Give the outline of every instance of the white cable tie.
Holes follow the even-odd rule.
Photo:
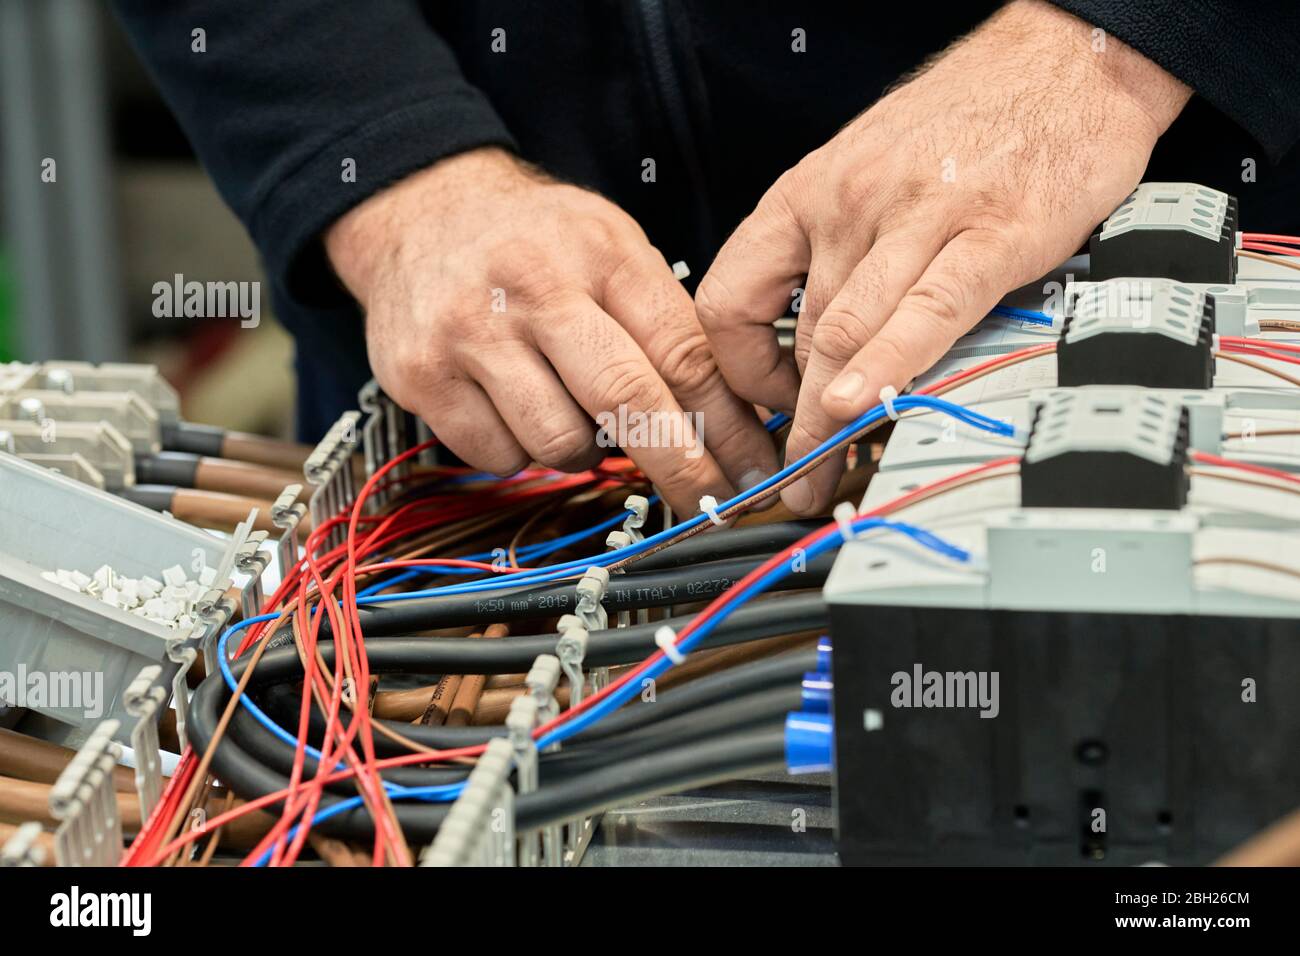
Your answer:
[[[899,415],[894,405],[894,401],[899,395],[898,390],[889,384],[880,390],[879,395],[880,403],[884,406],[887,416],[893,421],[899,421]]]
[[[664,625],[655,632],[654,641],[663,653],[673,665],[680,665],[685,660],[685,656],[676,645],[677,635],[671,627]]]
[[[851,523],[856,514],[856,510],[851,502],[845,501],[838,504],[833,510],[833,517],[839,528],[843,542],[848,543],[856,538],[856,534],[853,529]]]
[[[725,521],[718,516],[718,507],[719,503],[715,497],[711,495],[703,495],[699,502],[699,508],[701,512],[707,515],[712,523],[717,526],[721,526],[725,525]]]

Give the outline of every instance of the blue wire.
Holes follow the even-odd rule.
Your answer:
[[[684,654],[692,650],[738,607],[794,572],[794,562],[787,560],[742,589],[730,592],[716,614],[678,644],[679,651]],[[625,704],[642,690],[636,683],[629,683],[595,705],[537,740],[538,751],[568,739]],[[865,517],[848,522],[854,535],[873,529],[889,530],[907,535],[925,547],[962,563],[970,561],[971,553],[922,528],[881,518]],[[384,781],[389,798],[443,802],[454,799],[465,789],[465,782],[426,787],[409,788]],[[224,678],[233,691],[236,684],[226,656],[226,647],[230,635],[246,626],[278,616],[270,613],[249,619],[229,629],[218,644],[218,658]],[[244,694],[240,701],[260,723],[278,737],[296,747],[298,741],[272,721]],[[360,796],[349,798],[316,812],[311,821],[312,826],[364,805]],[[804,553],[807,560],[840,546],[844,540],[842,529],[837,527],[833,532],[811,544]],[[655,679],[674,665],[665,657],[654,663],[642,676],[642,680]],[[269,847],[255,862],[255,866],[265,866],[272,854]],[[292,840],[299,828],[295,825],[285,839]],[[307,750],[319,759],[319,752],[308,746]]]
[[[468,593],[560,579],[577,569],[610,563],[642,552],[708,520],[702,513],[630,546],[605,553],[596,559],[572,561],[538,571],[495,576],[489,580],[392,595],[373,595],[357,600],[358,605],[457,593]],[[887,415],[883,405],[876,405],[799,460],[719,506],[723,511],[760,494],[829,449],[844,443]],[[932,396],[906,395],[894,398],[894,409],[927,408],[945,413],[979,429],[1008,437],[1016,436],[1015,426]],[[778,566],[739,592],[730,593],[718,613],[678,646],[683,653],[689,651],[738,606],[794,571],[789,563]],[[539,740],[538,749],[566,739],[639,693],[635,685],[630,684]],[[882,527],[908,534],[924,546],[960,561],[969,561],[969,553],[916,526],[874,518],[851,521],[854,532]],[[464,782],[436,788],[405,788],[386,782],[384,786],[391,797],[436,800],[452,800],[464,789]],[[228,662],[228,639],[245,627],[278,617],[278,613],[251,617],[228,629],[218,642],[217,657],[223,678],[232,691],[238,686]],[[277,738],[296,748],[299,741],[268,717],[246,694],[239,700],[252,716]],[[843,542],[842,532],[838,529],[809,548],[805,557],[812,558]],[[361,805],[360,797],[335,804],[313,817],[312,824]],[[663,673],[672,663],[665,658],[655,663],[644,677],[651,678]],[[305,744],[305,751],[319,761],[324,758],[319,751]],[[262,866],[270,854],[263,854],[257,863]]]
[[[743,589],[727,593],[726,600],[717,613],[678,644],[679,651],[684,654],[693,649],[738,607],[794,572],[794,562],[788,561],[775,567]],[[641,692],[641,687],[632,681],[586,711],[576,716],[536,741],[539,751],[553,744],[566,740],[626,703]],[[907,524],[879,518],[860,518],[849,522],[854,533],[879,528],[906,534],[924,546],[962,563],[970,562],[970,553],[920,528]],[[843,533],[838,527],[834,532],[810,545],[804,554],[808,561],[843,544]],[[653,680],[674,665],[668,658],[662,657],[642,675],[642,680]]]
[[[567,562],[541,570],[508,575],[495,575],[492,579],[395,594],[379,594],[357,599],[356,605],[373,605],[443,594],[473,593],[567,578],[572,571],[638,554],[708,520],[702,513],[625,548],[610,551],[596,558]],[[829,447],[839,445],[885,416],[884,406],[876,406],[788,467],[719,506],[719,509],[727,509],[774,485],[790,472],[804,466]],[[899,411],[909,408],[932,408],[990,432],[1014,437],[1014,426],[931,395],[901,395],[892,402]],[[217,660],[227,684],[234,691],[236,683],[225,651],[231,636],[251,624],[272,619],[278,615],[259,615],[228,628],[217,644]],[[245,709],[270,732],[292,747],[298,747],[298,740],[273,721],[246,696],[239,696]],[[321,753],[309,746],[307,752],[320,761]],[[908,525],[899,526],[909,528],[914,537],[923,532]]]
[[[454,594],[477,593],[532,584],[546,583],[570,577],[573,572],[595,566],[604,566],[639,554],[671,540],[684,531],[693,530],[709,520],[705,514],[697,514],[675,526],[645,538],[640,542],[593,557],[573,560],[538,570],[495,575],[489,579],[389,595],[372,595],[357,602],[368,605]],[[887,416],[883,407],[878,405],[842,429],[809,453],[756,485],[719,505],[719,510],[732,508],[771,488],[793,472],[805,466],[830,449],[846,442],[863,429]],[[1013,425],[935,397],[919,395],[904,395],[894,399],[894,407],[901,412],[913,408],[925,408],[942,412],[976,428],[1007,437],[1017,435]]]
[[[1002,317],[1020,320],[1032,324],[1051,326],[1055,325],[1053,317],[1043,312],[1034,311],[1007,306],[995,306],[990,313]]]
[[[541,542],[518,549],[517,554],[521,560],[531,560],[548,555],[602,531],[616,527],[633,513],[624,510],[593,526],[546,542]],[[474,575],[482,573],[474,569],[458,568],[439,568],[417,569],[408,570],[398,575],[372,585],[357,593],[358,598],[366,598],[406,581],[429,574],[447,574]],[[785,413],[778,412],[764,422],[765,430],[775,432],[790,422],[791,418]],[[491,560],[498,555],[489,551],[465,556],[461,560]],[[479,480],[491,476],[480,474],[455,479],[452,483],[462,483],[468,479]],[[660,500],[659,495],[652,495],[647,502],[652,506]]]

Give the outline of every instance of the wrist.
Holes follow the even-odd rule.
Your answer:
[[[1190,87],[1122,40],[1044,0],[1012,0],[995,19],[1004,21],[1015,34],[1026,38],[1033,36],[1046,45],[1045,54],[1058,60],[1056,69],[1063,72],[1067,67],[1062,59],[1069,57],[1083,68],[1088,81],[1079,94],[1108,103],[1117,120],[1135,122],[1147,127],[1153,141],[1165,132],[1185,106],[1192,93]]]

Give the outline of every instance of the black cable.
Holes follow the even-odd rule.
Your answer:
[[[572,737],[570,744],[585,744],[628,734],[643,728],[702,711],[726,701],[781,687],[799,687],[802,674],[816,668],[817,652],[812,650],[781,654],[706,675],[656,697],[652,703],[643,701],[616,711]],[[236,712],[229,730],[246,750],[268,765],[287,773],[292,761],[292,748],[273,736],[241,707]],[[258,681],[261,663],[246,691],[270,717],[287,727],[296,727],[301,702],[298,689],[281,684],[261,692]],[[457,739],[446,747],[475,745],[505,734],[501,726],[478,726],[470,728],[420,727],[384,720],[385,724],[412,738],[424,736],[423,731],[436,738],[453,731]],[[464,776],[450,775],[441,781],[401,767],[392,782],[415,786],[449,782]],[[308,741],[319,747],[324,732],[324,717],[314,705]],[[376,748],[388,756],[387,738],[376,737]],[[404,752],[394,745],[391,753]]]
[[[161,443],[164,449],[190,453],[212,457],[221,457],[223,445],[226,435],[225,430],[215,426],[182,421],[172,424],[163,424],[161,431]]]
[[[779,769],[784,765],[784,732],[782,727],[774,726],[690,743],[594,770],[516,798],[516,828],[522,831],[548,826],[624,803],[631,803],[664,793],[696,788],[721,781]]]
[[[803,519],[718,530],[684,539],[671,547],[650,553],[629,566],[637,571],[658,570],[690,564],[758,554],[769,555],[788,547],[815,530],[825,526],[826,519]]]
[[[777,727],[689,743],[581,774],[516,798],[516,825],[521,830],[539,828],[615,804],[781,767],[785,734]],[[244,799],[252,799],[287,788],[289,779],[256,761],[234,741],[227,738],[212,750],[210,772]],[[225,682],[204,681],[195,693],[189,723],[189,735],[198,752],[208,753],[216,724],[214,717],[224,705]],[[421,843],[432,840],[447,812],[448,804],[396,801],[392,808],[407,838]],[[372,840],[373,824],[363,806],[323,821],[317,829],[327,834],[349,839]],[[332,793],[323,794],[319,808],[324,811],[339,801]]]
[[[164,485],[191,488],[195,487],[200,456],[194,453],[170,451],[163,451],[154,455],[135,455],[135,469],[136,483],[143,485]]]
[[[410,663],[404,672],[435,674],[505,674],[526,672],[539,654],[555,654],[559,634],[516,636],[471,641],[464,638],[382,636],[365,629],[367,640],[381,637],[384,642],[366,646],[382,647]],[[826,605],[819,593],[784,595],[747,602],[727,617],[699,646],[705,648],[728,646],[774,636],[826,629],[830,625]],[[697,615],[685,614],[645,624],[591,631],[585,661],[587,667],[606,667],[636,662],[657,650],[653,635],[664,625],[680,631]],[[411,641],[407,646],[385,643],[402,640]],[[291,630],[282,635],[292,641]]]
[[[815,650],[778,655],[699,678],[662,696],[653,707],[633,707],[619,710],[575,736],[574,740],[594,740],[618,734],[749,692],[798,681],[802,674],[816,668]],[[302,678],[301,666],[294,648],[280,648],[264,653],[246,692],[274,720],[286,727],[297,727],[301,708],[300,690],[291,683]],[[420,745],[435,749],[450,749],[476,745],[506,734],[501,724],[453,727],[417,725],[397,721],[377,720]],[[422,639],[378,639],[366,642],[371,673],[389,673],[410,667],[395,651],[404,651],[408,642],[419,643]],[[323,740],[325,717],[313,701],[307,740],[318,747]],[[407,752],[405,748],[381,734],[374,738],[375,751],[382,756],[393,756]],[[236,681],[241,679],[246,660],[231,663]],[[333,664],[333,645],[320,646],[328,666]],[[219,672],[205,679],[226,685]],[[389,646],[399,640],[401,647]]]
[[[797,674],[790,674],[782,685],[741,694],[693,709],[667,706],[677,691],[664,695],[663,700],[634,706],[633,710],[663,715],[659,720],[639,722],[619,734],[607,734],[583,740],[579,734],[566,743],[564,749],[540,755],[542,784],[560,781],[598,766],[621,761],[716,734],[749,729],[761,722],[780,722],[788,712],[800,709],[802,693]],[[275,772],[290,775],[295,759],[295,749],[267,731],[242,707],[235,710],[226,735],[251,757]],[[468,767],[396,767],[382,771],[383,780],[408,787],[443,785],[463,780],[468,774]],[[353,783],[343,780],[327,785],[328,790],[347,796],[355,792]],[[303,777],[311,778],[317,773],[317,760],[305,755]],[[220,714],[206,713],[199,718],[214,725]]]
[[[606,739],[583,742],[576,737],[566,742],[563,749],[545,756],[541,763],[540,779],[543,786],[614,763],[624,764],[631,759],[702,739],[764,726],[783,726],[786,714],[802,709],[802,688],[797,680],[783,685],[723,701],[693,712],[685,713]],[[653,705],[643,703],[638,709],[653,709]]]
[[[714,706],[724,701],[779,687],[800,687],[803,675],[817,668],[817,650],[783,653],[702,676],[658,696],[653,704],[627,706],[594,723],[570,739],[573,743],[595,741],[612,736],[625,734],[638,728],[664,722]]]
[[[438,596],[358,607],[362,632],[368,637],[390,635],[492,622],[497,623],[562,616],[576,609],[576,579],[509,590]],[[678,568],[611,575],[602,605],[610,612],[644,609],[712,600],[765,560],[766,556],[731,559]],[[802,572],[788,576],[770,588],[770,592],[818,587],[824,583],[836,555],[831,551],[810,559]],[[321,622],[320,633],[325,636],[331,632],[328,618]]]

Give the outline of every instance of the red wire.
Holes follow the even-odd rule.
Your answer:
[[[1248,355],[1296,365],[1300,365],[1300,357],[1284,354],[1266,349],[1254,347],[1245,347],[1237,345],[1222,347],[1222,351],[1232,354]]]
[[[1300,237],[1281,234],[1259,233],[1249,233],[1245,232],[1241,234],[1243,242],[1253,242],[1258,241],[1286,243],[1296,245],[1300,245]]]
[[[1256,348],[1263,348],[1281,350],[1291,352],[1300,352],[1300,345],[1272,340],[1238,336],[1219,336],[1219,342]]]
[[[1263,466],[1233,460],[1209,453],[1194,451],[1191,456],[1196,461],[1206,464],[1254,473],[1286,481],[1290,483],[1300,484],[1300,477],[1284,471]]]
[[[1241,248],[1254,251],[1279,254],[1290,257],[1295,257],[1300,256],[1300,248],[1296,248],[1263,242],[1250,242],[1242,241]]]
[[[977,375],[990,368],[1010,359],[1040,353],[1045,354],[1056,350],[1056,343],[1048,343],[1028,347],[991,358],[976,365],[917,390],[917,394],[925,395],[930,394],[941,388],[945,388],[963,381]]]
[[[307,585],[303,564],[309,571],[333,621],[337,606],[332,599],[334,585],[341,576],[344,583],[344,612],[350,627],[332,627],[336,645],[335,688],[341,688],[343,654],[347,653],[357,675],[353,719],[345,729],[337,727],[337,714],[333,713],[325,740],[331,749],[322,751],[323,756],[330,753],[330,759],[320,762],[316,778],[311,783],[294,785],[271,798],[262,798],[253,805],[246,804],[175,840],[153,857],[151,864],[165,859],[179,847],[242,813],[285,799],[285,812],[263,843],[274,838],[279,844],[279,837],[287,828],[279,825],[296,817],[298,809],[303,809],[302,790],[305,786],[309,792],[306,802],[314,806],[327,783],[357,775],[368,780],[358,781],[361,787],[377,778],[377,770],[381,768],[451,759],[455,756],[473,756],[482,752],[482,747],[433,754],[417,753],[387,760],[376,760],[374,753],[372,736],[363,762],[346,770],[334,770],[340,757],[356,756],[351,751],[351,741],[359,731],[369,731],[368,692],[369,662],[365,659],[363,639],[353,642],[350,628],[355,628],[356,636],[360,638],[360,623],[356,605],[355,575],[362,572],[355,565],[359,556],[356,531],[361,523],[373,523],[378,518],[359,514],[365,501],[374,490],[380,478],[398,464],[423,450],[430,442],[409,451],[387,463],[371,477],[358,495],[348,519],[348,535],[345,545],[333,549],[318,559],[315,554],[316,545],[328,531],[342,523],[342,517],[333,517],[315,528],[310,537],[304,560],[281,583],[275,594],[264,606],[264,613],[282,602],[290,590],[298,586],[301,598],[305,597]],[[399,521],[399,514],[406,515],[427,507],[429,501],[412,502],[388,517],[367,536],[363,553],[368,554],[385,543],[409,535],[412,531],[405,521]],[[1056,347],[1052,344],[1045,344],[998,356],[921,389],[918,394],[926,394],[977,375],[984,370],[1014,356],[1050,352]],[[900,507],[912,498],[976,473],[1011,462],[1017,459],[999,459],[925,486],[871,513],[882,514],[892,507]],[[561,720],[574,716],[592,706],[636,675],[634,671],[584,701],[538,731],[539,735]],[[590,483],[593,472],[580,476],[574,476],[536,488],[518,491],[507,498],[526,498],[555,491],[570,484]],[[322,617],[315,613],[305,629],[310,636],[312,652],[308,655],[310,679],[304,679],[304,696],[310,695],[310,688],[317,677],[314,673],[314,648]],[[146,825],[125,862],[134,863],[158,836],[152,832],[157,826]],[[250,627],[235,657],[245,653],[259,638],[267,621]],[[348,554],[341,575],[337,569],[327,581],[321,578],[321,566],[333,566],[340,557],[340,550]],[[186,747],[177,775],[184,769],[193,770],[195,759],[192,749]],[[380,832],[385,814],[376,814],[376,855],[378,859],[383,845]],[[300,726],[299,750],[295,755],[295,767],[305,762],[305,734]],[[440,524],[455,519],[444,514],[427,522],[415,522],[419,526]],[[366,567],[366,571],[400,565],[396,562],[382,562],[377,565]],[[657,653],[646,660],[636,671],[647,667],[662,655]],[[332,744],[335,738],[345,753],[334,755]],[[384,535],[395,523],[404,526],[389,535]],[[299,829],[299,836],[305,838],[305,826]],[[300,614],[306,600],[300,600]],[[684,629],[679,638],[691,632]],[[602,466],[602,472],[608,474],[607,466]],[[305,814],[305,822],[309,822],[311,815]],[[772,566],[766,565],[762,574]]]
[[[290,789],[285,789],[264,795],[209,820],[202,826],[179,836],[156,853],[149,865],[156,865],[190,842],[243,815],[276,803],[290,796]],[[1017,462],[1017,457],[1005,457],[981,464],[927,484],[880,506],[864,515],[869,517],[887,514],[922,496],[977,474]],[[378,770],[478,756],[486,749],[484,744],[433,753],[412,753],[376,761],[374,767]],[[608,686],[535,731],[534,736],[538,737],[560,723],[584,711],[636,676],[633,672]],[[820,535],[828,533],[837,526],[832,524],[813,533],[753,571],[734,586],[740,589],[790,555],[796,547],[805,547]],[[349,769],[331,771],[322,782],[327,785],[351,777],[355,771]],[[700,615],[712,615],[721,607],[727,597],[725,593],[714,600]],[[702,620],[698,617],[679,634],[679,640],[698,627]],[[657,653],[647,658],[637,670],[641,670],[653,664],[663,654]]]

